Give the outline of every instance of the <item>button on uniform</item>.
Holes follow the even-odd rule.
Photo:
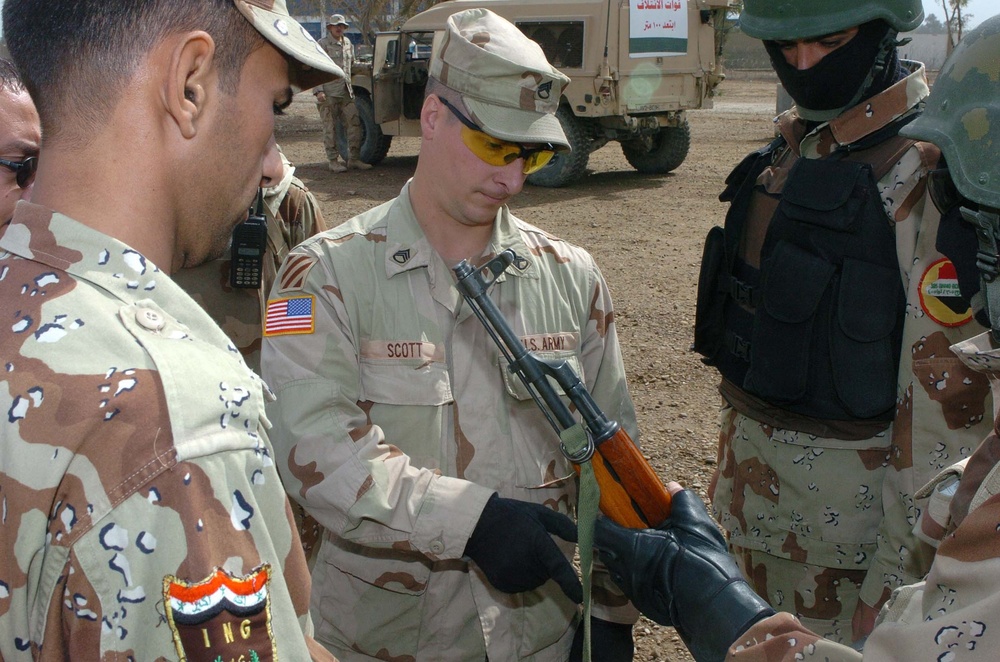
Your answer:
[[[153,331],[158,331],[163,329],[165,325],[165,320],[163,315],[157,311],[149,308],[139,308],[136,312],[136,320],[139,325],[148,330]]]

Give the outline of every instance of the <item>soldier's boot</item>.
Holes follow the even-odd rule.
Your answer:
[[[358,158],[350,158],[347,163],[347,168],[355,170],[367,170],[372,168],[373,166],[363,161]]]
[[[341,173],[347,171],[347,167],[336,160],[330,160],[328,163],[328,169],[332,172],[337,173]]]

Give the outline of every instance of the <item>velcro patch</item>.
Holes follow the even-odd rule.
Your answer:
[[[264,323],[263,336],[270,337],[284,335],[307,334],[313,333],[315,329],[315,298],[311,295],[302,295],[268,300]]]
[[[271,624],[269,591],[270,565],[264,564],[242,577],[237,577],[220,568],[202,581],[190,583],[169,575],[163,578],[163,595],[167,619],[180,660],[242,660],[263,662],[277,659]]]

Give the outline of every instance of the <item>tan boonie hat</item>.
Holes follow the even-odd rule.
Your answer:
[[[301,90],[309,89],[338,77],[345,78],[345,73],[326,53],[317,43],[307,30],[290,16],[287,9],[286,0],[234,0],[236,7],[272,45],[295,61],[290,63],[289,76],[292,85]]]
[[[326,24],[327,26],[332,25],[336,26],[339,25],[349,26],[343,14],[332,14]]]
[[[449,17],[444,33],[436,45],[430,64],[429,75],[460,94],[474,121],[487,133],[497,138],[517,143],[550,143],[569,150],[569,143],[555,114],[563,89],[571,80],[548,62],[540,46],[528,38],[511,23],[489,10],[476,8],[456,13]]]

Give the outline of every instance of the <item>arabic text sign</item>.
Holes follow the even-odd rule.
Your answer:
[[[687,53],[688,43],[688,0],[630,0],[630,19],[629,52],[631,58],[681,55]]]

